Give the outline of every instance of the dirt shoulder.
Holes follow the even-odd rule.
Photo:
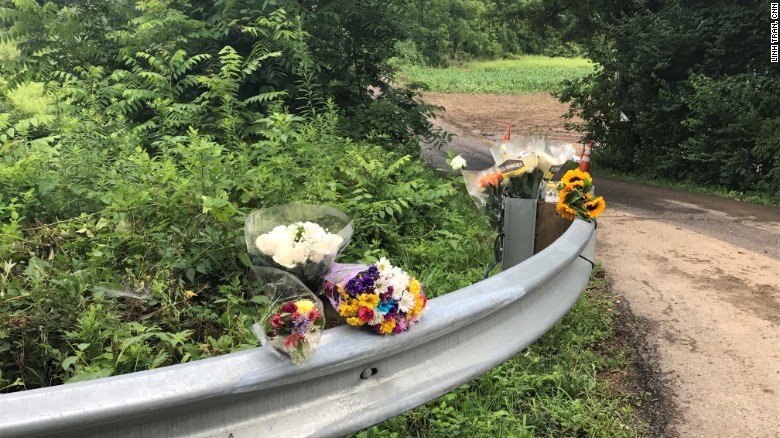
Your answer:
[[[599,183],[597,169],[594,177],[598,193],[605,196],[608,208],[599,223],[597,256],[613,280],[613,292],[624,298],[619,305],[623,315],[618,323],[619,335],[637,350],[639,382],[656,399],[644,407],[654,436],[713,437],[780,437],[780,210],[603,178]],[[454,95],[426,94],[425,100],[448,109],[435,123],[459,136],[449,148],[464,155],[472,170],[492,165],[488,150],[504,130],[507,119],[513,121],[513,133],[544,134],[555,139],[574,141],[579,137],[564,130],[562,115],[567,108],[548,95],[513,96]],[[423,156],[436,167],[444,167],[445,151],[426,149]]]
[[[780,261],[674,225],[630,214],[614,206],[605,212],[599,223],[597,255],[614,282],[614,290],[628,300],[635,315],[647,323],[637,326],[658,356],[649,360],[658,362],[681,415],[674,427],[681,437],[747,436],[752,437],[780,437]]]

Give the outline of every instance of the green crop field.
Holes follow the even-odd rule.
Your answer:
[[[564,80],[576,79],[592,72],[594,67],[589,60],[582,58],[553,58],[542,56],[522,56],[515,59],[467,62],[461,66],[445,68],[438,68],[414,66],[404,66],[398,78],[404,83],[425,82],[433,92],[495,94],[519,94],[555,91]]]

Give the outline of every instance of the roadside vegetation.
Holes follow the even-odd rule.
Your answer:
[[[500,60],[471,61],[445,68],[440,68],[408,65],[402,67],[402,72],[398,75],[405,83],[423,82],[427,85],[428,91],[446,93],[501,94],[521,94],[559,91],[564,81],[578,79],[593,72],[593,64],[585,58],[555,58],[539,55],[529,55]]]
[[[257,346],[248,327],[267,303],[249,278],[241,221],[251,209],[297,201],[334,205],[356,219],[356,232],[344,258],[363,263],[383,255],[420,277],[431,297],[477,282],[491,257],[492,232],[457,181],[440,179],[419,160],[419,138],[441,143],[447,138],[425,118],[435,109],[420,101],[412,83],[422,80],[438,92],[509,93],[556,92],[584,121],[588,138],[608,146],[594,152],[596,160],[616,170],[719,186],[730,192],[776,194],[780,190],[778,70],[766,67],[765,29],[755,30],[766,14],[762,2],[626,2],[621,11],[597,1],[558,0],[523,2],[468,0],[336,0],[322,3],[291,0],[193,2],[182,0],[124,2],[0,0],[0,392],[18,391],[172,365]],[[612,339],[613,306],[601,291],[604,273],[597,270],[590,290],[560,324],[536,344],[492,372],[427,405],[357,434],[361,436],[636,436],[644,429],[634,409],[641,399],[619,386],[622,371],[630,367],[632,357]],[[400,87],[387,82],[393,76],[404,79]]]
[[[358,433],[355,437],[446,437],[459,436],[564,437],[586,436],[593,437],[641,437],[648,426],[640,419],[637,409],[642,403],[644,395],[636,392],[631,383],[634,356],[629,349],[615,340],[614,321],[617,311],[610,294],[609,279],[598,264],[592,273],[589,285],[581,298],[559,324],[526,350],[485,375],[429,403]]]
[[[353,262],[371,261],[383,254],[424,281],[431,297],[477,282],[491,255],[491,232],[460,186],[439,178],[419,160],[418,135],[426,132],[425,107],[411,100],[412,93],[380,82],[384,52],[372,50],[373,34],[348,40],[367,49],[348,66],[320,44],[331,39],[312,37],[356,25],[329,9],[317,10],[331,21],[318,20],[315,30],[271,1],[261,10],[240,2],[214,3],[208,13],[185,2],[138,1],[136,8],[87,2],[59,8],[56,4],[0,0],[0,192],[0,392],[38,388],[182,363],[257,346],[257,340],[248,328],[267,302],[250,279],[243,233],[243,218],[253,209],[292,202],[324,203],[341,209],[356,220],[356,232],[344,258]],[[364,91],[369,84],[384,87],[384,97],[374,100]]]

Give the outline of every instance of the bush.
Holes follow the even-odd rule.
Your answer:
[[[780,71],[769,67],[765,42],[765,31],[755,24],[764,22],[767,8],[762,2],[670,2],[632,3],[630,8],[603,14],[594,38],[588,47],[589,55],[598,65],[595,73],[582,79],[570,82],[559,96],[564,101],[572,103],[572,111],[584,119],[585,139],[600,143],[594,151],[594,161],[624,172],[641,172],[658,176],[720,186],[728,190],[777,192],[780,185],[777,178],[778,154],[775,146],[778,142],[776,107],[778,103],[775,84],[780,83]],[[627,116],[628,121],[621,121],[621,112]]]
[[[108,117],[100,103],[86,99],[73,105],[73,91],[89,89],[89,82],[70,77],[65,85],[28,83],[14,87],[6,84],[0,91],[0,109],[4,123],[0,172],[4,182],[0,190],[0,282],[4,305],[0,311],[0,389],[9,390],[34,388],[180,363],[255,346],[257,341],[248,329],[265,302],[253,296],[254,285],[249,281],[242,220],[254,208],[296,201],[334,205],[356,218],[357,231],[346,255],[347,259],[369,261],[384,253],[424,279],[432,296],[461,287],[476,279],[490,254],[464,250],[479,244],[488,249],[489,229],[456,189],[418,162],[371,144],[353,142],[338,135],[335,107],[306,121],[290,114],[272,113],[251,126],[262,140],[221,143],[191,127],[184,136],[160,136],[151,152],[141,134],[123,119]]]

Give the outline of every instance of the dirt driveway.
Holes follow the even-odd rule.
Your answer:
[[[597,191],[606,198],[607,210],[599,221],[598,257],[614,281],[613,288],[621,307],[630,313],[632,336],[644,346],[638,354],[647,389],[653,392],[646,414],[654,423],[651,436],[712,437],[780,437],[780,210],[598,177],[597,170],[593,178]],[[469,168],[480,169],[492,164],[487,149],[496,140],[508,120],[513,120],[513,133],[541,133],[557,139],[576,141],[578,135],[565,132],[560,116],[567,108],[547,95],[517,96],[430,95],[425,100],[446,107],[448,112],[436,123],[459,136],[450,148],[466,157]],[[435,166],[444,167],[441,151],[425,150],[425,158]]]

